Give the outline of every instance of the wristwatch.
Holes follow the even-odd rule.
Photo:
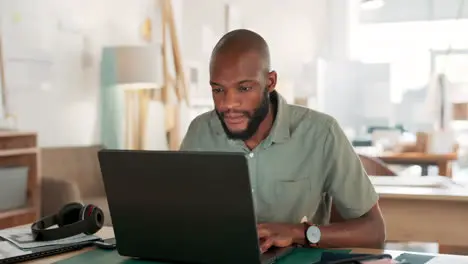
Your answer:
[[[304,223],[305,227],[305,235],[306,241],[309,246],[318,246],[321,236],[321,232],[318,226],[310,224],[306,222]]]

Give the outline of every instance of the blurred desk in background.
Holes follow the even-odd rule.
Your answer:
[[[468,230],[467,226],[468,218],[468,187],[454,183],[448,177],[445,182],[441,179],[437,180],[435,176],[429,176],[435,180],[426,181],[427,186],[433,186],[437,185],[439,187],[420,187],[424,184],[417,184],[417,178],[412,183],[404,186],[403,176],[370,176],[371,180],[380,196],[380,205],[386,223],[387,233],[387,240],[395,242],[435,242],[439,244],[439,251],[442,253],[468,254]],[[395,178],[395,184],[388,183]],[[385,177],[385,179],[380,180],[381,177]]]
[[[388,164],[409,165],[417,165],[421,166],[422,170],[422,175],[428,175],[428,166],[433,165],[438,167],[438,174],[442,176],[452,177],[451,163],[459,158],[458,157],[457,153],[439,154],[434,154],[418,152],[404,152],[402,153],[386,153],[378,154],[376,157]]]
[[[356,153],[380,159],[383,162],[387,164],[398,165],[417,165],[421,166],[423,176],[428,175],[428,166],[433,165],[438,167],[438,175],[452,177],[452,162],[458,159],[458,155],[456,152],[444,154],[434,154],[422,152],[391,152],[383,151],[377,147],[373,146],[368,146],[366,147],[354,147]]]

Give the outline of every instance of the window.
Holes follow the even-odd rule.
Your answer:
[[[468,49],[468,19],[456,20],[421,21],[407,22],[370,24],[362,24],[357,28],[350,48],[353,59],[368,63],[389,63],[391,71],[390,75],[391,99],[395,103],[399,102],[406,91],[420,88],[427,84],[430,78],[431,60],[431,50]],[[448,64],[442,61],[436,62],[438,65],[448,65],[450,73],[449,79],[468,81],[468,74],[462,74],[468,65],[468,54],[463,56],[451,56]],[[448,60],[444,57],[438,57],[437,60]]]

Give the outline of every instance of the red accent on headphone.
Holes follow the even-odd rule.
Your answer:
[[[91,216],[92,212],[94,208],[94,206],[89,206],[88,209],[88,217]]]

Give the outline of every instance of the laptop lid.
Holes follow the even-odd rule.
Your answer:
[[[101,150],[98,154],[100,165],[116,239],[118,251],[120,255],[165,261],[177,261],[191,263],[260,263],[259,250],[255,216],[247,162],[243,153],[212,152]]]

